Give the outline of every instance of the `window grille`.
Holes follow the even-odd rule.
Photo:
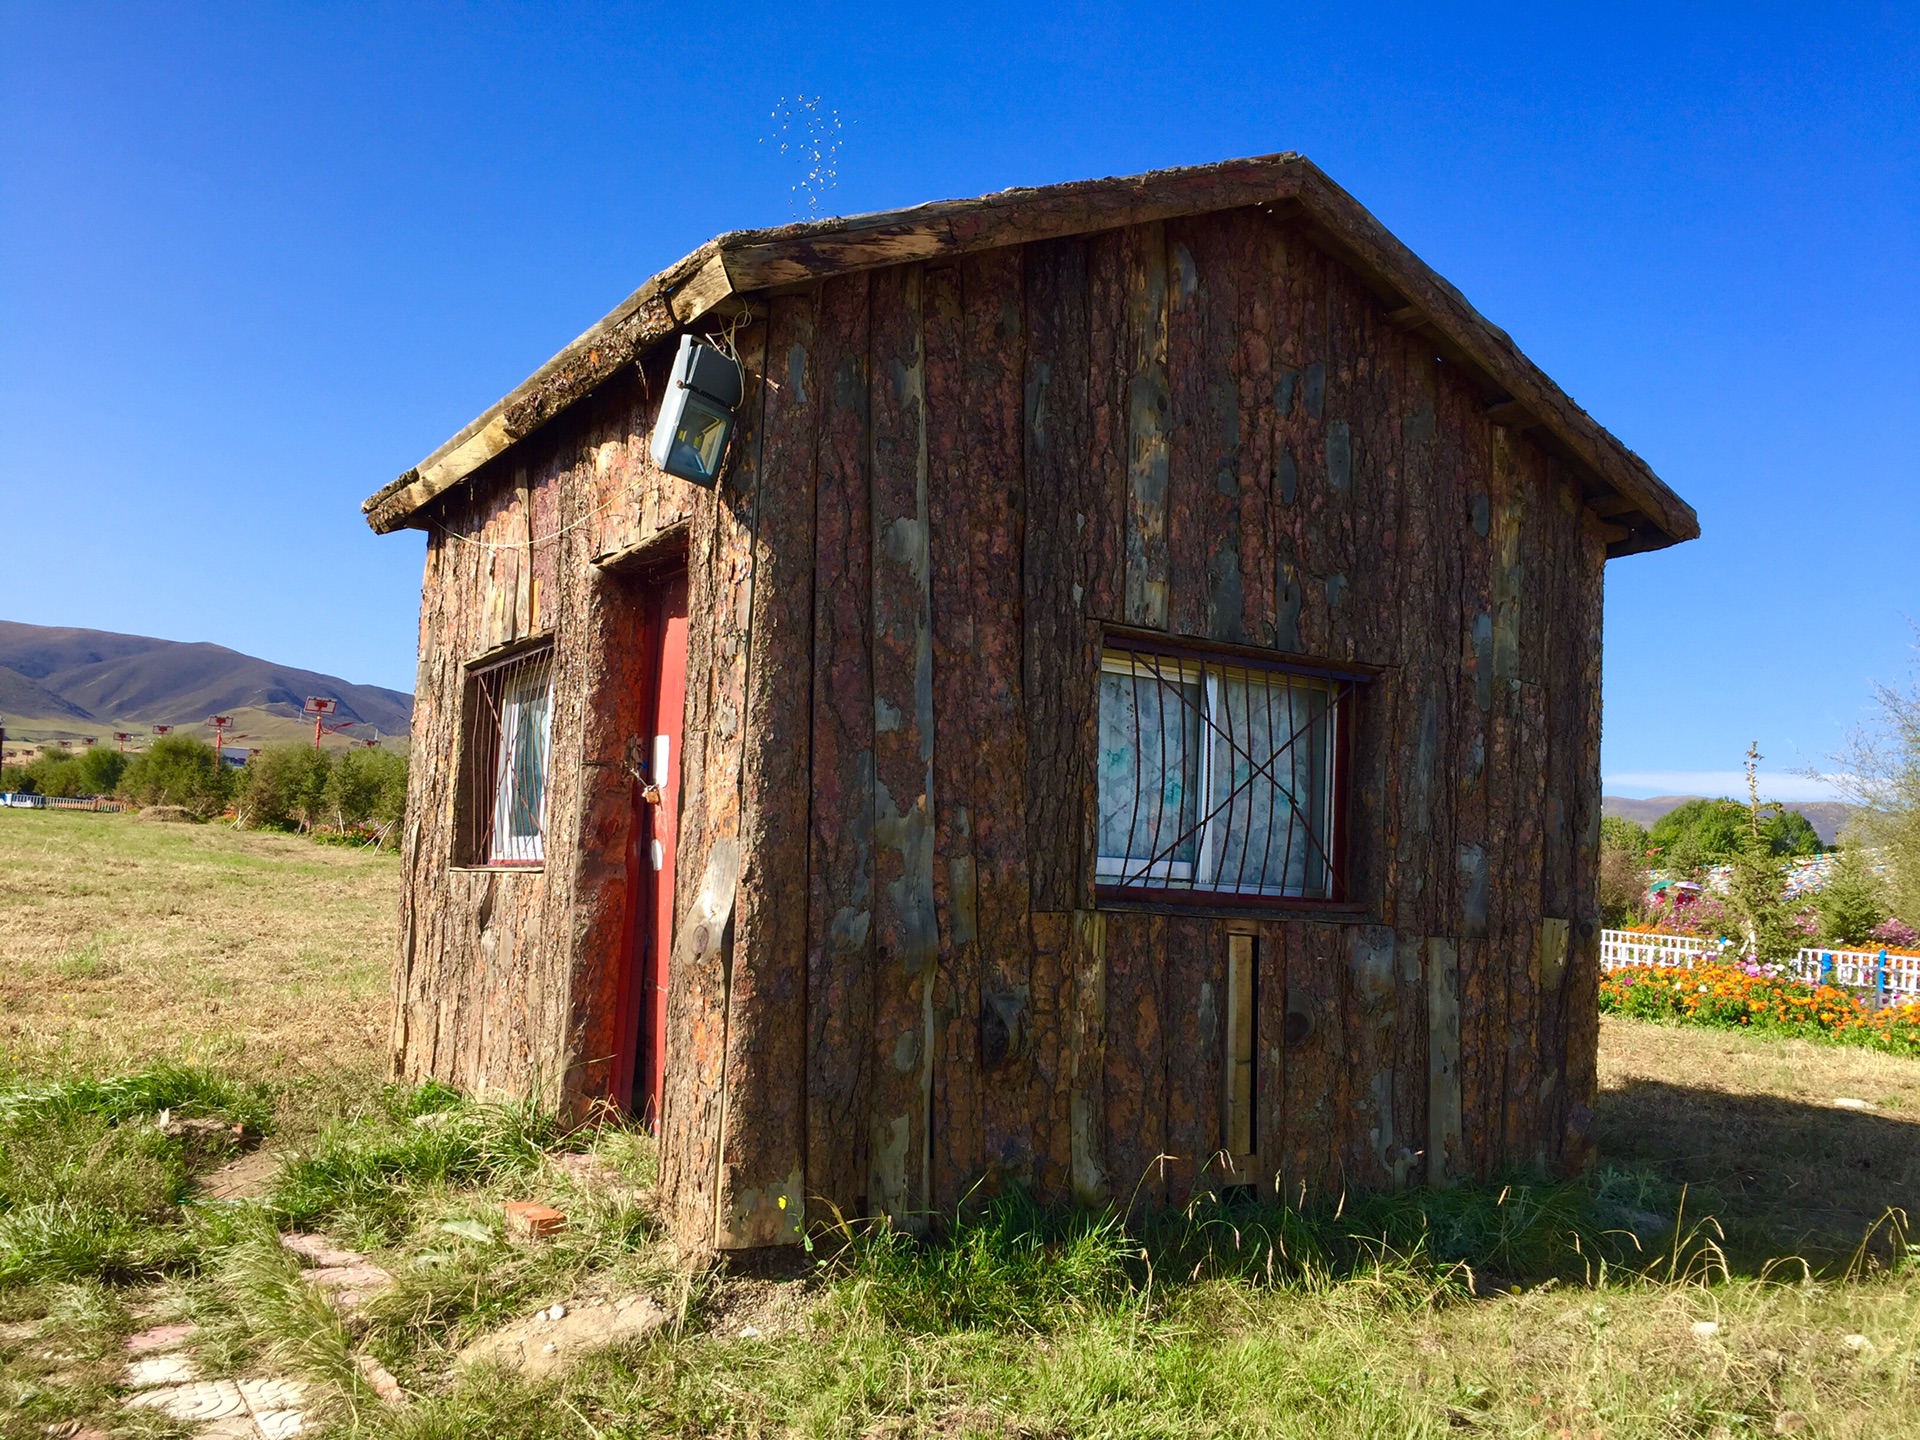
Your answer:
[[[1343,731],[1354,681],[1241,657],[1110,645],[1103,654],[1098,704],[1096,884],[1106,891],[1328,901],[1344,899],[1341,824]]]
[[[537,865],[544,861],[544,824],[551,736],[553,653],[549,644],[473,670],[469,675],[467,696],[468,742],[464,789],[467,801],[463,863],[500,866]]]

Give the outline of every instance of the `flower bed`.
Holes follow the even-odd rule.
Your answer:
[[[1653,1020],[1676,1021],[1854,1043],[1901,1054],[1920,1055],[1920,1001],[1874,1010],[1845,989],[1775,977],[1760,967],[1705,964],[1692,967],[1626,966],[1604,974],[1600,986],[1600,1011]]]

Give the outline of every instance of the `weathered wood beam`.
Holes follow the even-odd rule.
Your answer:
[[[1543,422],[1529,410],[1525,404],[1517,400],[1508,399],[1488,405],[1486,409],[1486,416],[1492,423],[1516,430],[1524,430],[1537,427]]]

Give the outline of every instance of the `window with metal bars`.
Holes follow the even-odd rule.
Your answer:
[[[1146,898],[1218,897],[1236,903],[1287,900],[1344,901],[1343,827],[1344,735],[1355,679],[1263,659],[1110,640],[1103,654],[1098,702],[1096,885],[1108,894],[1138,894]]]
[[[463,769],[460,863],[479,866],[529,866],[544,862],[544,823],[551,739],[553,652],[550,643],[472,669],[468,674],[466,698],[467,741]]]

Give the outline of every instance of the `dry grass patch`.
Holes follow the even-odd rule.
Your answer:
[[[1827,1262],[1845,1256],[1890,1209],[1912,1210],[1920,1199],[1920,1061],[1834,1044],[1751,1036],[1699,1027],[1665,1026],[1609,1017],[1602,1021],[1597,1136],[1603,1163],[1651,1172],[1672,1184],[1691,1187],[1694,1214],[1713,1212],[1729,1230],[1735,1249],[1751,1256],[1797,1252]],[[1867,1101],[1869,1111],[1836,1106],[1839,1099]]]
[[[299,836],[238,831],[223,825],[147,825],[123,815],[0,810],[0,1039],[8,1069],[38,1073],[78,1068],[96,1074],[132,1069],[155,1059],[197,1061],[252,1075],[376,1070],[383,1064],[392,930],[398,902],[399,867],[393,855],[316,844]]]

